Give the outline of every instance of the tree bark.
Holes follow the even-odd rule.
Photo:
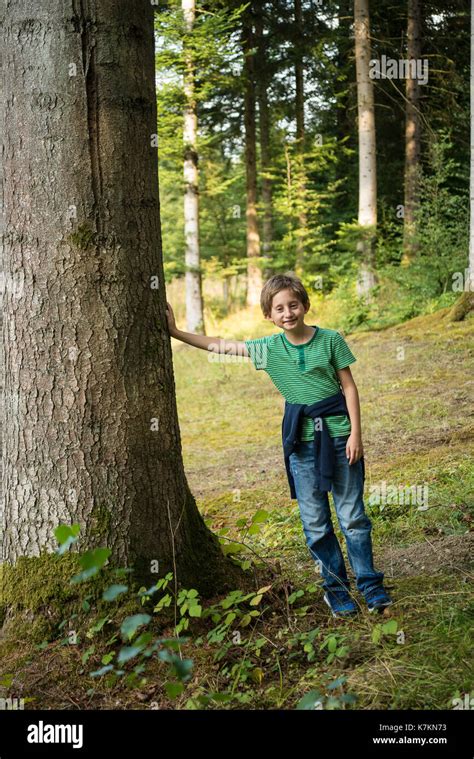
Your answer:
[[[3,450],[4,403],[4,368],[5,366],[3,344],[3,297],[6,286],[3,257],[5,220],[4,207],[3,164],[3,154],[0,160],[0,450]],[[3,477],[3,457],[0,455],[0,528],[4,523],[4,500]],[[3,147],[5,142],[4,133],[5,111],[5,100],[3,94],[0,100],[0,142]],[[0,49],[0,81],[3,81],[4,52],[3,45]],[[0,529],[0,559],[2,554],[2,533]],[[4,8],[2,7],[0,18],[0,27],[3,22]]]
[[[197,107],[195,95],[195,75],[193,58],[191,50],[187,48],[185,39],[185,60],[184,91],[186,102],[184,114],[184,206],[185,257],[186,313],[187,327],[188,331],[200,334],[204,334],[202,287],[200,264],[199,231],[199,188],[197,138]],[[192,35],[195,18],[195,0],[182,0],[182,6],[187,32]]]
[[[448,316],[448,321],[461,321],[470,313],[474,310],[474,0],[471,0],[471,31],[470,54],[470,169],[470,214],[468,267],[465,272],[466,279],[464,285],[465,290],[449,311]]]
[[[416,254],[417,248],[415,214],[419,199],[419,166],[421,149],[420,148],[420,86],[416,77],[407,76],[406,83],[406,113],[405,136],[405,162],[404,235],[402,264],[407,265]],[[421,56],[421,0],[408,0],[407,37],[407,60],[419,60]]]
[[[287,197],[288,217],[289,221],[288,234],[288,238],[290,250],[293,248],[293,228],[292,224],[293,214],[293,193],[292,170],[290,150],[287,142],[285,142],[284,148],[285,152],[286,172],[286,178],[287,180],[286,185]]]
[[[474,0],[471,0],[471,33],[470,56],[470,221],[469,244],[469,252],[468,269],[469,287],[471,291],[474,291]]]
[[[258,260],[260,256],[260,240],[257,213],[257,177],[256,154],[256,101],[255,82],[256,78],[255,67],[255,43],[254,24],[250,7],[245,10],[242,20],[242,42],[244,57],[244,84],[245,88],[244,99],[245,153],[246,177],[246,215],[247,265],[247,305],[252,306],[260,303],[260,295],[262,287],[262,273]]]
[[[354,22],[358,112],[359,170],[359,200],[358,223],[363,229],[358,248],[362,258],[357,287],[359,295],[368,297],[372,288],[375,284],[374,256],[375,231],[377,223],[376,141],[374,107],[373,83],[369,75],[369,64],[371,57],[369,10],[368,0],[354,0]]]
[[[4,263],[6,280],[14,284],[4,292],[5,403],[4,458],[5,506],[2,557],[11,564],[21,555],[36,556],[57,546],[52,530],[61,523],[80,523],[79,550],[106,545],[112,550],[111,563],[133,566],[140,581],[151,584],[167,571],[174,571],[179,583],[209,593],[232,582],[234,567],[223,555],[217,539],[206,527],[188,487],[182,461],[170,340],[166,324],[166,301],[162,261],[157,164],[153,8],[148,0],[44,1],[33,6],[8,2],[3,29],[5,102],[4,177],[5,215]]]
[[[462,321],[470,313],[474,310],[474,291],[465,291],[448,312],[448,321],[453,322]]]

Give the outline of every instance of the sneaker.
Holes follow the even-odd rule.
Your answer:
[[[393,602],[383,587],[378,587],[369,591],[365,594],[365,598],[367,603],[369,612],[373,612],[377,610],[382,610],[387,607],[393,604]]]
[[[324,596],[324,600],[331,610],[333,617],[349,617],[358,613],[358,607],[348,594],[337,594],[330,592],[330,599],[328,592]]]

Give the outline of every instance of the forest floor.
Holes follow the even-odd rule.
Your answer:
[[[230,625],[220,637],[210,618],[192,618],[187,632],[192,640],[182,646],[184,655],[193,659],[193,672],[183,692],[171,700],[163,691],[163,663],[152,661],[142,680],[126,687],[122,681],[107,682],[107,676],[91,678],[89,671],[98,667],[109,642],[99,628],[76,646],[67,646],[58,634],[38,644],[20,631],[26,629],[11,619],[0,636],[0,696],[27,697],[27,708],[206,708],[293,709],[306,694],[315,708],[416,709],[452,709],[454,700],[474,691],[472,668],[474,505],[474,360],[474,318],[449,324],[445,310],[378,332],[359,332],[345,337],[358,361],[351,367],[360,393],[366,468],[366,509],[372,520],[375,566],[385,573],[385,583],[395,602],[386,616],[368,614],[362,602],[359,616],[349,620],[333,620],[323,600],[320,579],[305,543],[296,501],[290,500],[282,455],[280,434],[283,400],[265,373],[255,371],[246,359],[217,362],[205,352],[174,342],[174,362],[184,461],[189,484],[205,520],[225,544],[241,541],[246,547],[236,557],[255,562],[265,588],[251,606],[229,602],[228,607],[242,621],[242,611],[257,611],[249,625]],[[219,335],[239,338],[248,325],[238,316],[220,328]],[[376,503],[372,495],[384,484],[398,494],[393,503]],[[400,495],[400,488],[417,488],[427,496],[424,502]],[[276,329],[267,324],[248,333],[253,337]],[[201,606],[218,605],[224,596],[203,600]],[[85,653],[92,643],[96,647],[86,667]],[[173,635],[172,625],[164,631]]]

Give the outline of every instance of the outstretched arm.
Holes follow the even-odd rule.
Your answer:
[[[217,337],[211,337],[182,331],[177,328],[173,311],[171,306],[168,302],[166,312],[168,323],[169,332],[171,336],[181,341],[198,348],[216,353],[231,355],[249,356],[247,349],[243,341],[237,341],[227,340]]]

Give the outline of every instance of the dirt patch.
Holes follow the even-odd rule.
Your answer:
[[[228,461],[209,466],[198,468],[185,467],[187,479],[193,495],[197,498],[211,498],[219,495],[224,491],[228,491],[238,488],[266,487],[279,476],[284,487],[287,482],[282,449],[280,447],[261,451],[258,456],[252,457],[245,449],[233,449],[229,457]],[[290,494],[288,489],[288,499]]]
[[[448,572],[457,571],[469,576],[469,568],[474,569],[474,532],[470,532],[463,535],[450,536],[419,542],[404,548],[392,548],[375,555],[375,565],[386,573],[386,577],[405,577],[440,574]]]

